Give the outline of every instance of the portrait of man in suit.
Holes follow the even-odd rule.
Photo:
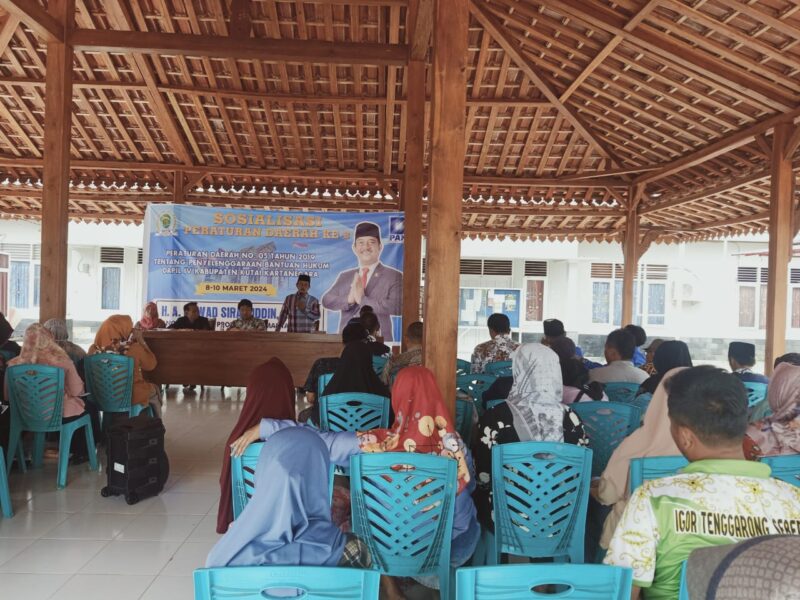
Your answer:
[[[370,305],[379,319],[381,331],[385,341],[392,341],[392,330],[391,315],[400,315],[402,300],[402,272],[380,263],[380,256],[383,249],[380,226],[372,222],[365,221],[357,224],[354,233],[353,251],[358,260],[358,267],[341,272],[334,283],[323,295],[321,301],[324,308],[333,311],[340,311],[339,332],[345,327],[351,318],[358,316],[361,306]]]

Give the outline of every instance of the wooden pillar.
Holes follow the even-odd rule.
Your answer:
[[[45,96],[42,213],[40,319],[66,318],[68,245],[70,146],[72,106],[72,82],[73,52],[72,47],[60,42],[49,42],[47,46]],[[74,0],[50,0],[49,13],[70,30],[74,19]]]
[[[432,142],[426,256],[424,362],[434,373],[446,404],[454,414],[456,389],[455,378],[458,331],[459,271],[462,221],[463,171],[466,146],[465,135],[467,37],[469,18],[469,0],[437,0],[434,9],[432,89]]]
[[[791,258],[794,229],[793,224],[793,215],[795,180],[792,168],[791,156],[787,156],[786,148],[793,131],[792,123],[783,123],[776,126],[774,131],[772,153],[770,212],[769,225],[769,277],[767,289],[767,312],[765,370],[767,374],[771,374],[774,360],[785,352],[787,321],[788,279],[788,269]]]
[[[425,106],[425,62],[420,60],[411,60],[407,69],[407,87],[408,91],[406,137],[406,163],[401,195],[405,214],[403,297],[403,341],[406,345],[405,330],[409,324],[420,319],[420,293],[422,238],[422,199],[424,182]]]
[[[639,205],[643,192],[643,185],[630,186],[628,193],[628,202],[625,235],[623,243],[624,268],[623,273],[622,314],[622,326],[632,323],[634,312],[634,288],[640,253],[639,242]]]

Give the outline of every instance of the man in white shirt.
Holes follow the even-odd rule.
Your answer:
[[[589,375],[590,381],[603,383],[620,382],[641,384],[648,378],[648,374],[643,370],[634,366],[632,361],[636,344],[635,338],[630,332],[623,329],[618,329],[613,331],[608,335],[605,346],[605,355],[607,366],[590,370]]]

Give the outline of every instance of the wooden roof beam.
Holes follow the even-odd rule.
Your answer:
[[[526,178],[505,176],[464,174],[464,183],[472,185],[488,185],[502,187],[566,187],[570,186],[601,187],[626,187],[630,184],[620,176],[599,174],[592,177],[585,175],[569,175],[558,177],[540,177]]]
[[[515,215],[521,217],[558,217],[562,218],[573,217],[584,217],[601,219],[609,216],[618,217],[626,215],[625,211],[594,208],[562,207],[551,208],[538,206],[528,206],[503,204],[499,205],[474,204],[469,202],[464,202],[462,210],[462,214],[491,215]]]
[[[724,220],[711,223],[695,224],[690,227],[690,231],[700,231],[704,230],[745,224],[769,219],[769,210],[757,213],[739,216]]]
[[[430,46],[433,24],[434,0],[410,0],[408,6],[408,30],[409,60],[425,60]]]
[[[296,63],[334,63],[405,66],[408,58],[408,45],[392,44],[313,41],[309,40],[248,38],[238,39],[227,37],[169,33],[83,29],[78,29],[71,33],[70,42],[76,51],[201,56],[250,60],[277,61]]]
[[[0,0],[0,7],[17,19],[21,21],[46,43],[57,42],[63,43],[65,39],[64,27],[35,0]]]

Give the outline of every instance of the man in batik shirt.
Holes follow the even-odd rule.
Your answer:
[[[495,313],[488,318],[487,324],[491,340],[477,345],[474,350],[471,361],[471,374],[483,373],[487,364],[494,362],[506,361],[510,360],[512,354],[520,345],[512,340],[510,334],[510,320],[505,314]]]

